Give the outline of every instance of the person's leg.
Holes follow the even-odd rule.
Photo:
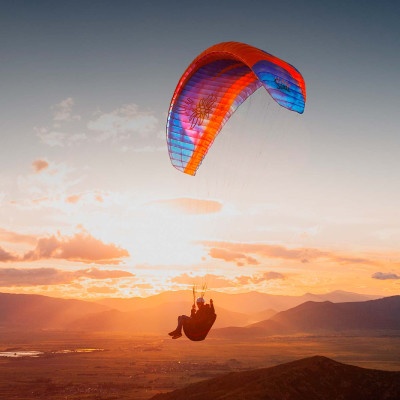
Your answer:
[[[183,324],[185,320],[187,320],[191,318],[186,315],[182,315],[178,317],[178,325],[176,331],[180,333],[181,333]]]
[[[173,331],[168,334],[171,336],[175,336],[182,335],[182,332],[181,334],[183,324],[186,319],[190,319],[191,318],[185,315],[181,315],[179,316],[178,317],[178,323],[177,328]]]

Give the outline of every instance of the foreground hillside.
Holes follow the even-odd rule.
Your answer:
[[[235,400],[370,400],[400,400],[400,372],[372,370],[343,364],[322,356],[316,356],[272,367],[242,372],[234,372],[211,379],[189,385],[175,391],[154,396],[152,400],[220,400],[224,399]]]

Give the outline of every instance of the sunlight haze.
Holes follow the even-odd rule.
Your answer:
[[[337,290],[383,296],[398,295],[400,288],[400,164],[399,105],[400,32],[398,24],[398,5],[366,1],[360,10],[357,2],[308,2],[300,10],[296,2],[255,1],[247,9],[240,1],[200,2],[187,7],[187,2],[45,2],[41,8],[33,3],[7,3],[0,18],[2,95],[0,102],[1,157],[0,184],[0,292],[42,294],[57,297],[78,298],[150,296],[168,290],[190,289],[192,284],[206,281],[210,289],[230,293],[254,291],[285,295],[320,294]],[[240,106],[221,131],[195,176],[188,176],[174,169],[169,159],[165,135],[167,113],[176,84],[190,62],[206,48],[223,41],[242,41],[278,56],[296,67],[304,76],[308,90],[304,114],[295,114],[279,106],[262,87]]]

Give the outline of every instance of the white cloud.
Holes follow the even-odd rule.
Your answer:
[[[100,133],[96,140],[103,141],[110,138],[118,140],[129,138],[132,133],[136,133],[143,137],[145,137],[156,130],[158,120],[151,112],[139,110],[139,107],[135,104],[127,104],[109,113],[102,114],[97,119],[90,121],[87,125],[88,129]]]
[[[73,115],[72,113],[72,109],[75,103],[74,102],[73,98],[69,97],[57,104],[51,107],[53,111],[53,120],[56,121],[65,121],[80,120],[80,116],[78,115]]]
[[[39,128],[35,127],[34,129],[37,135],[41,140],[45,144],[52,147],[61,146],[59,147],[69,146],[79,142],[81,142],[87,139],[87,135],[84,133],[75,133],[71,134],[55,130],[50,129],[46,127]]]
[[[35,173],[24,176],[18,176],[18,186],[21,192],[24,193],[36,196],[48,197],[52,197],[63,195],[67,192],[69,188],[76,185],[84,179],[83,174],[75,178],[71,177],[75,174],[75,169],[70,167],[63,163],[49,163],[48,167],[39,174]]]

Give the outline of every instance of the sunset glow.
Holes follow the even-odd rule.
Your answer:
[[[260,21],[257,13],[242,26],[242,21],[222,23],[226,14],[217,6],[215,20],[200,9],[198,18],[210,22],[210,29],[194,27],[186,18],[179,18],[161,5],[155,11],[144,4],[144,11],[129,8],[129,20],[121,14],[116,26],[103,27],[87,9],[82,14],[66,10],[62,18],[52,16],[45,25],[38,10],[29,5],[14,22],[5,21],[7,49],[1,52],[9,55],[2,64],[2,93],[9,93],[2,101],[0,196],[0,292],[31,293],[80,298],[147,296],[169,290],[189,289],[193,283],[206,281],[211,289],[232,293],[259,291],[272,294],[298,295],[339,290],[386,296],[398,294],[400,289],[400,187],[398,111],[398,80],[384,77],[377,82],[371,74],[378,69],[391,78],[398,73],[398,53],[373,40],[367,50],[359,32],[378,39],[381,25],[378,19],[372,27],[360,18],[346,33],[335,30],[341,23],[332,23],[320,36],[308,28],[297,38],[298,28],[286,33],[273,21]],[[295,65],[304,75],[307,87],[307,101],[304,114],[290,113],[273,101],[266,90],[255,92],[227,122],[196,175],[187,176],[174,169],[169,160],[165,132],[168,107],[177,82],[189,63],[207,47],[225,40],[238,40],[263,48]],[[142,12],[158,22],[145,25]],[[390,60],[383,69],[377,63]],[[180,32],[168,30],[172,23]]]

